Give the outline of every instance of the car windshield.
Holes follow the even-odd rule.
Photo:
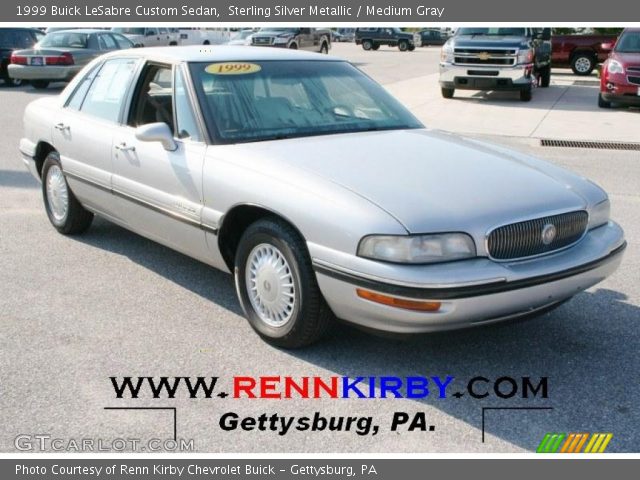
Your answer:
[[[625,32],[622,34],[615,47],[615,51],[621,53],[640,53],[640,31],[635,31],[631,32]]]
[[[114,28],[113,31],[114,31],[121,34],[128,35],[144,35],[146,29],[142,28]]]
[[[71,31],[64,31],[47,34],[39,44],[39,47],[44,48],[87,48],[89,34]]]
[[[500,36],[524,36],[526,32],[525,33],[526,28],[478,28],[474,27],[472,28],[462,28],[458,29],[458,35],[477,35]]]
[[[253,31],[249,30],[247,31],[241,31],[236,33],[232,38],[234,40],[240,40],[245,39],[249,36],[254,33]]]
[[[190,63],[192,76],[209,131],[221,143],[237,143],[319,135],[368,131],[421,128],[422,124],[380,86],[347,62],[335,61],[263,61],[259,62]]]

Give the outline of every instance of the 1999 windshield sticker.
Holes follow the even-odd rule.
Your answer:
[[[216,63],[208,65],[205,69],[206,73],[217,75],[236,75],[251,74],[259,72],[261,70],[261,66],[253,63],[237,62],[225,62],[223,63]]]

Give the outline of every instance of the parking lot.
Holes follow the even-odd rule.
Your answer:
[[[533,452],[546,432],[610,432],[614,435],[607,452],[637,451],[640,440],[638,412],[640,357],[640,151],[540,147],[540,139],[640,142],[640,110],[600,110],[596,105],[597,77],[575,77],[567,70],[554,72],[550,89],[537,89],[528,104],[507,93],[460,92],[452,101],[441,98],[437,78],[438,48],[423,48],[404,53],[388,48],[366,52],[352,44],[334,44],[331,54],[347,58],[384,85],[429,126],[493,142],[548,159],[594,180],[610,193],[613,216],[625,229],[629,246],[621,268],[613,276],[550,313],[532,321],[403,339],[379,337],[339,324],[325,342],[302,351],[281,351],[261,342],[243,318],[235,294],[231,277],[98,218],[85,236],[61,237],[49,224],[42,204],[39,185],[25,170],[18,153],[24,107],[39,96],[58,94],[59,84],[42,93],[28,86],[12,89],[0,85],[0,129],[5,137],[0,145],[0,324],[0,451],[13,452],[17,434],[46,434],[60,438],[166,438],[174,435],[169,412],[103,410],[107,407],[176,407],[178,438],[193,439],[198,452]],[[548,377],[548,398],[437,398],[436,394],[422,400],[398,399],[319,399],[259,400],[222,398],[116,399],[109,376],[218,376],[225,389],[235,375],[310,376],[452,376],[460,390],[471,377]],[[231,411],[243,415],[371,415],[381,428],[376,436],[361,436],[351,432],[291,432],[282,437],[272,432],[224,432],[218,426],[219,415]],[[394,412],[425,413],[432,432],[391,432],[388,427]],[[483,412],[483,407],[541,407],[545,410],[492,410]]]

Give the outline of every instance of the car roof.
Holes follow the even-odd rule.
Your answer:
[[[85,29],[77,29],[61,30],[57,30],[49,33],[46,35],[53,34],[63,33],[67,32],[80,33],[88,34],[104,32],[105,33],[110,33],[109,30],[97,29],[83,28]]]
[[[341,59],[323,54],[282,48],[266,47],[232,46],[227,45],[211,46],[178,46],[139,48],[115,51],[106,55],[110,57],[129,57],[133,56],[165,61],[170,63],[193,62],[249,61],[288,60],[341,61]]]

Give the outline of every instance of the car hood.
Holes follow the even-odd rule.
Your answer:
[[[474,35],[461,35],[455,37],[452,41],[457,48],[506,48],[517,49],[522,45],[527,43],[525,37],[509,36],[496,36]]]
[[[627,53],[615,52],[614,52],[611,57],[621,62],[625,65],[640,65],[640,53]]]
[[[225,153],[225,158],[265,172],[269,175],[315,175],[340,186],[378,206],[396,219],[411,233],[463,230],[483,235],[489,227],[552,213],[582,209],[605,198],[601,189],[590,182],[551,164],[501,148],[442,132],[423,129],[342,134],[252,143],[235,145]]]

